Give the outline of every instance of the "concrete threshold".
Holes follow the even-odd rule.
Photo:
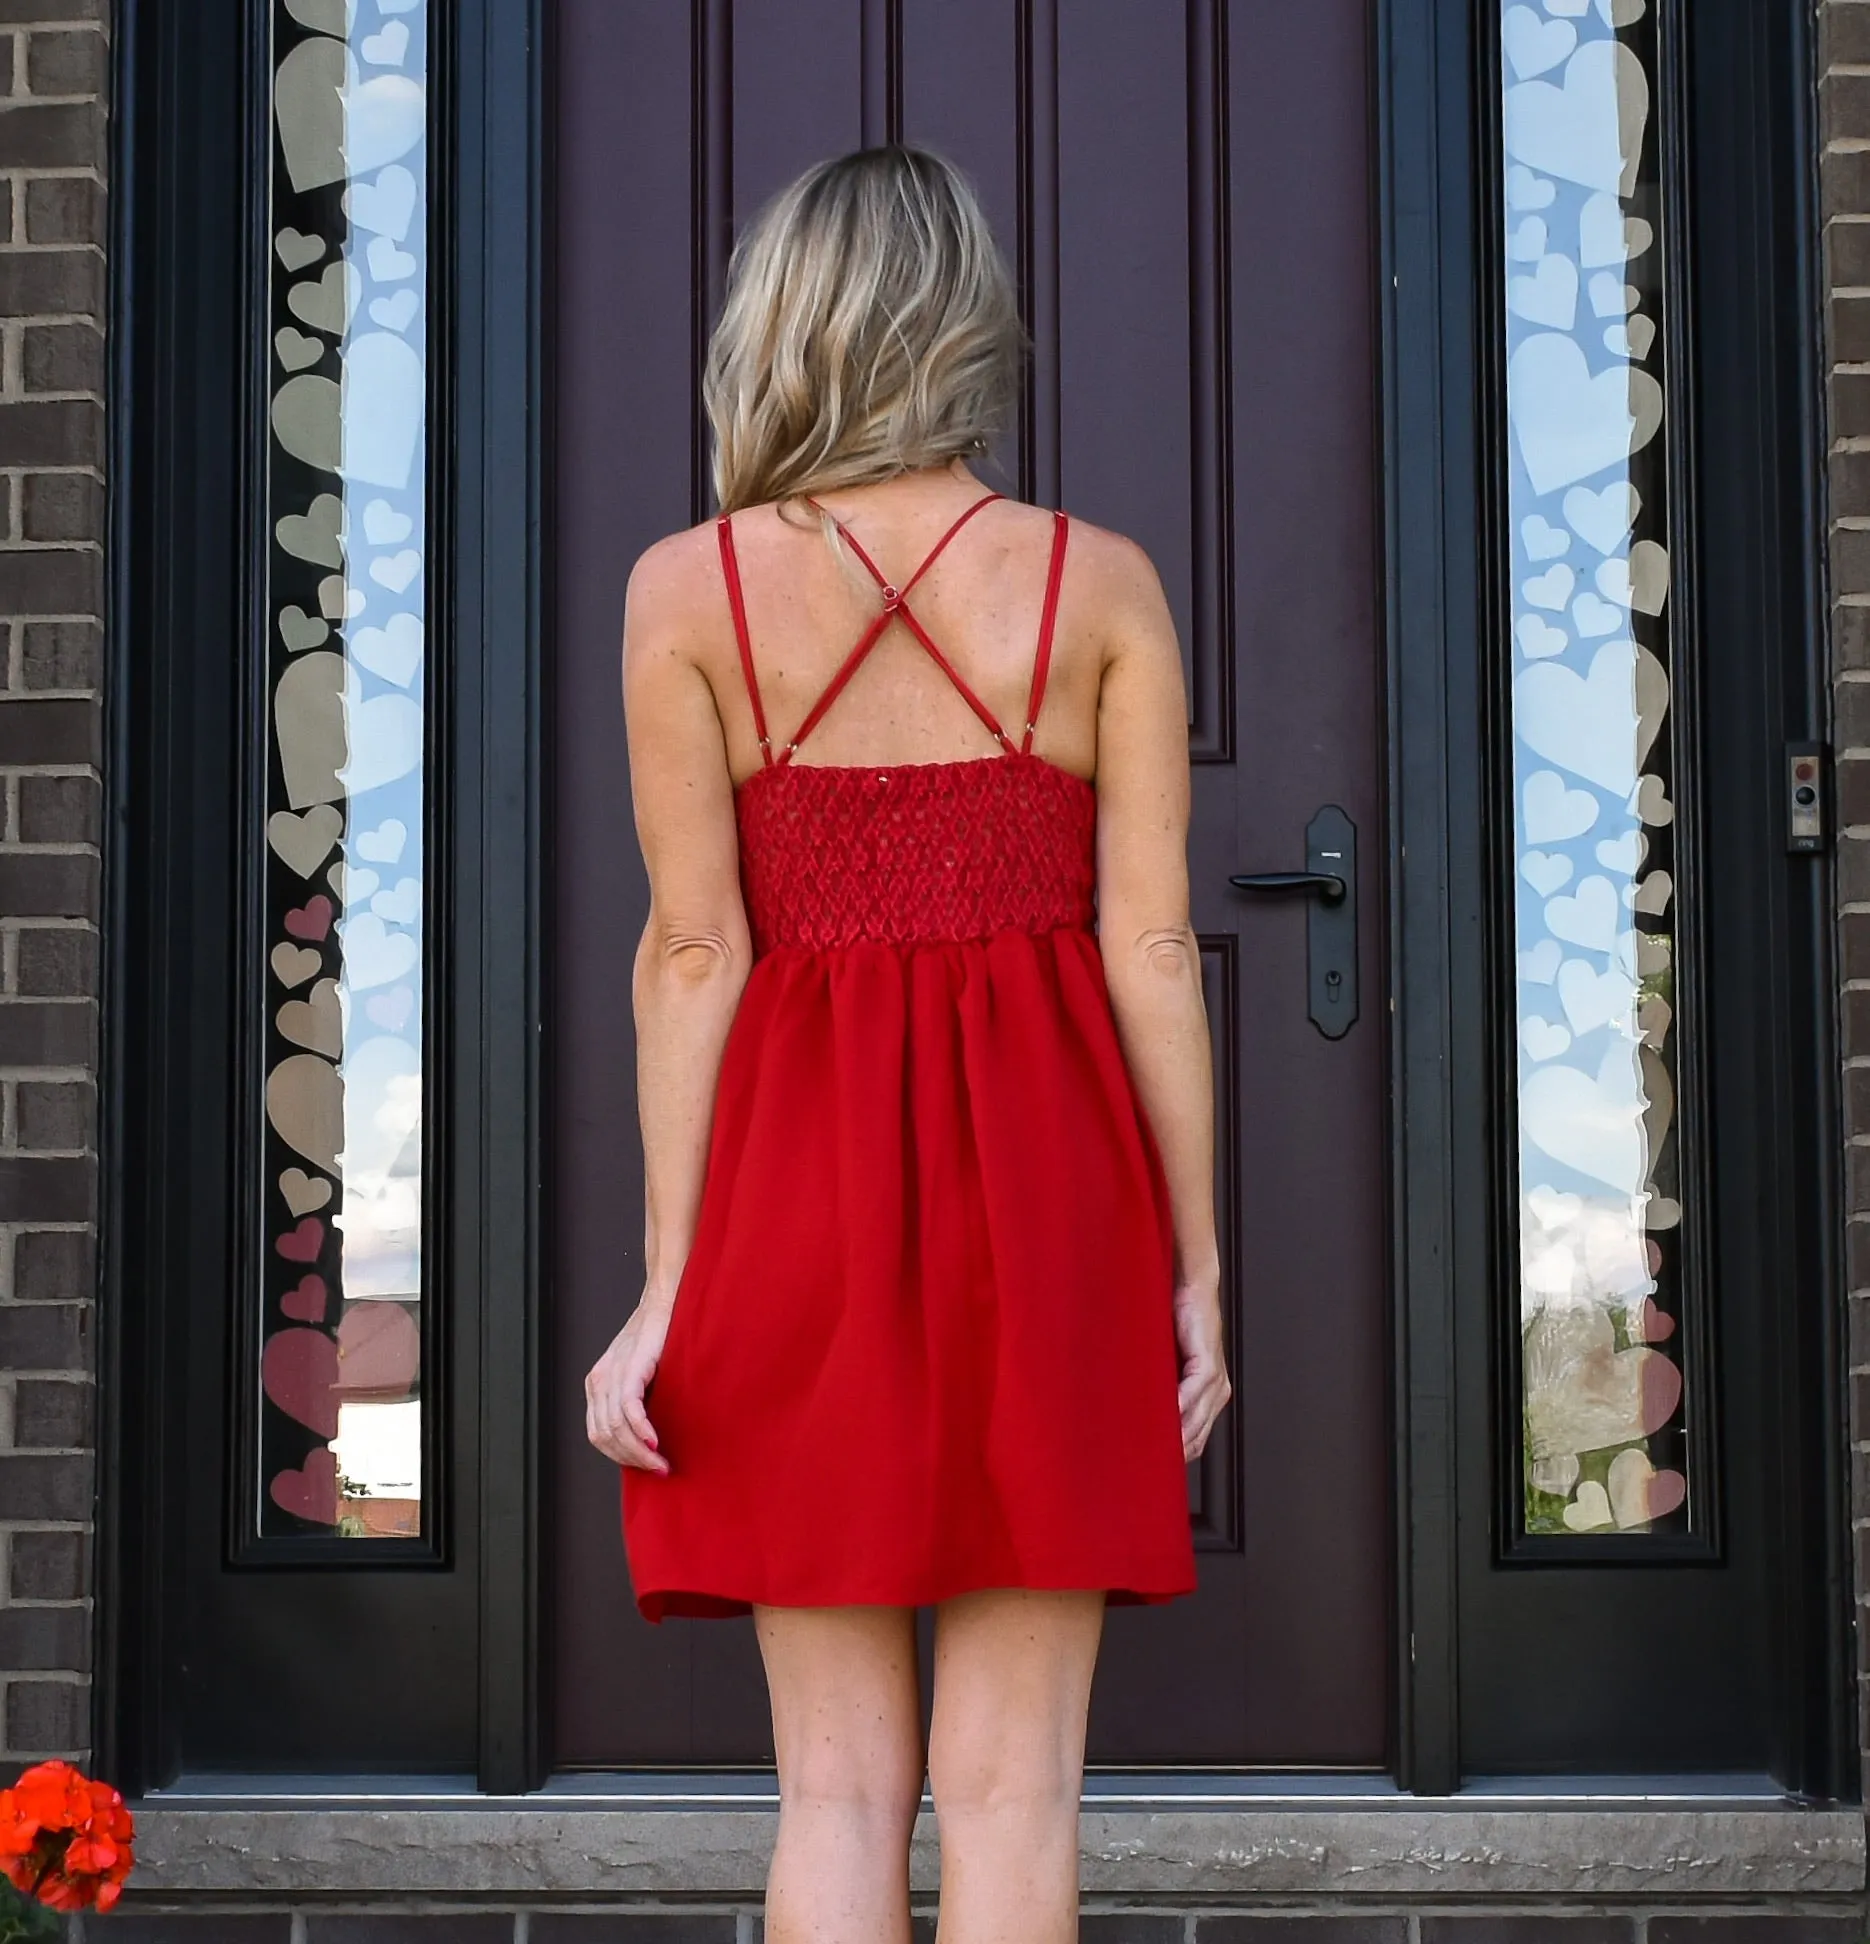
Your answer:
[[[1624,1781],[1617,1795],[1406,1797],[1361,1792],[1253,1796],[1139,1789],[1088,1793],[1082,1820],[1082,1882],[1086,1894],[1117,1897],[1616,1897],[1671,1900],[1861,1894],[1867,1882],[1863,1810],[1725,1795],[1679,1798],[1643,1793]],[[571,1789],[562,1778],[548,1791],[511,1799],[450,1791],[398,1797],[361,1782],[289,1793],[183,1787],[135,1802],[140,1899],[233,1895],[332,1899],[460,1897],[519,1899],[658,1897],[758,1899],[777,1817],[769,1778],[695,1778],[660,1793]],[[937,1887],[935,1823],[926,1806],[916,1831],[911,1873],[919,1891]]]

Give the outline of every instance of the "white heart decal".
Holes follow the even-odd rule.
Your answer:
[[[365,535],[373,546],[394,545],[409,537],[414,525],[413,518],[395,510],[387,500],[372,499],[363,510],[363,524]]]
[[[1572,537],[1562,529],[1554,526],[1535,512],[1522,521],[1521,531],[1522,543],[1529,559],[1536,562],[1555,559],[1568,552]]]
[[[382,919],[372,912],[339,921],[336,927],[342,943],[345,984],[352,992],[390,984],[412,970],[418,961],[420,948],[412,932],[387,930]]]
[[[402,65],[408,49],[410,34],[407,24],[399,21],[392,21],[375,35],[367,37],[361,42],[359,52],[366,63],[377,66],[398,67]]]
[[[1573,1032],[1581,1036],[1614,1021],[1628,1024],[1634,1013],[1637,987],[1623,972],[1613,969],[1598,973],[1584,960],[1567,960],[1557,974],[1558,995]]]
[[[389,297],[375,300],[370,305],[370,318],[387,331],[399,333],[404,332],[416,316],[419,306],[415,291],[405,289]]]
[[[1569,1065],[1539,1067],[1525,1077],[1520,1090],[1521,1124],[1527,1140],[1553,1159],[1626,1195],[1639,1192],[1646,1166],[1646,1144],[1641,1124],[1642,1103],[1633,1046],[1613,1037],[1594,1076]]]
[[[1580,881],[1574,894],[1548,899],[1544,912],[1547,927],[1555,937],[1591,950],[1608,953],[1613,949],[1621,920],[1615,888],[1608,878],[1593,875]]]
[[[1526,216],[1509,234],[1507,254],[1510,260],[1537,263],[1547,254],[1548,231],[1546,222],[1538,216]]]
[[[413,173],[399,165],[384,169],[374,183],[353,182],[343,195],[344,212],[359,229],[400,242],[406,238],[417,205],[418,187]]]
[[[1593,313],[1599,317],[1621,317],[1634,310],[1640,300],[1640,293],[1634,286],[1624,283],[1620,277],[1608,271],[1601,271],[1590,278],[1589,291]]]
[[[1625,877],[1634,877],[1644,861],[1647,849],[1647,840],[1641,829],[1627,829],[1618,836],[1603,839],[1595,846],[1594,854],[1599,864],[1612,873]]]
[[[413,254],[399,250],[392,239],[380,236],[372,239],[366,252],[366,259],[372,281],[379,284],[398,282],[412,276],[418,267],[418,260]]]
[[[1522,830],[1525,841],[1534,844],[1566,841],[1586,833],[1596,822],[1599,814],[1598,800],[1589,791],[1571,789],[1555,770],[1539,770],[1528,776],[1524,784]]]
[[[1530,849],[1521,856],[1520,868],[1528,883],[1542,896],[1549,896],[1570,881],[1574,867],[1570,857]]]
[[[1572,1034],[1566,1027],[1534,1015],[1526,1015],[1519,1022],[1519,1035],[1522,1046],[1531,1060],[1541,1062],[1558,1057],[1568,1050],[1572,1043]]]
[[[1569,645],[1570,638],[1563,629],[1549,625],[1535,615],[1528,614],[1521,617],[1516,624],[1515,633],[1523,654],[1529,661],[1560,655]]]
[[[1542,80],[1524,81],[1505,90],[1505,136],[1509,155],[1532,168],[1596,190],[1628,196],[1633,189],[1649,113],[1649,81],[1633,50],[1613,40],[1595,40],[1582,45],[1568,62],[1561,87]]]
[[[422,886],[418,877],[402,877],[393,890],[379,891],[371,900],[371,910],[388,924],[414,925],[420,916]]]
[[[1564,21],[1545,21],[1529,6],[1517,5],[1508,9],[1502,23],[1502,41],[1505,52],[1516,74],[1524,78],[1544,73],[1565,61],[1577,46],[1577,30]]]
[[[1507,172],[1506,187],[1508,206],[1515,209],[1540,209],[1549,207],[1555,199],[1556,187],[1552,182],[1542,179],[1523,166],[1514,164]]]
[[[347,478],[396,489],[407,485],[422,436],[426,387],[422,358],[404,339],[384,331],[361,334],[348,349],[344,362],[342,415],[344,439],[342,471]]]
[[[389,819],[374,829],[360,834],[356,841],[356,850],[361,857],[376,863],[395,863],[401,856],[407,841],[408,833],[406,826],[399,819]]]
[[[1606,643],[1597,650],[1586,676],[1549,661],[1524,670],[1514,681],[1515,723],[1518,734],[1538,756],[1624,799],[1635,787],[1637,771],[1659,729],[1668,696],[1667,675],[1654,655],[1627,640]]]
[[[1627,481],[1616,481],[1595,492],[1587,487],[1575,487],[1566,493],[1562,508],[1568,524],[1598,552],[1607,556],[1619,552],[1642,507],[1640,492]]]
[[[1510,356],[1508,371],[1509,408],[1524,464],[1536,494],[1542,496],[1625,462],[1654,437],[1663,420],[1663,393],[1655,377],[1632,366],[1614,364],[1592,377],[1582,349],[1569,337],[1541,332],[1526,339]]]
[[[1579,281],[1578,270],[1567,258],[1559,255],[1543,256],[1532,274],[1509,277],[1507,285],[1508,310],[1528,321],[1560,331],[1570,331],[1575,319]]]
[[[1553,983],[1562,958],[1562,949],[1556,941],[1548,938],[1540,941],[1535,947],[1519,955],[1518,964],[1520,978],[1524,983],[1541,985]]]
[[[1579,596],[1572,609],[1573,624],[1585,639],[1599,638],[1616,632],[1625,625],[1625,617],[1617,608],[1588,591]]]
[[[1655,239],[1652,226],[1642,218],[1625,218],[1618,198],[1601,192],[1587,199],[1579,215],[1580,264],[1587,269],[1620,264],[1645,254]]]
[[[407,687],[420,664],[424,641],[424,622],[419,615],[403,613],[393,617],[382,627],[357,630],[350,643],[352,658],[364,668],[399,687]]]
[[[405,592],[421,570],[422,556],[416,549],[406,549],[394,555],[379,557],[371,562],[368,571],[371,579],[398,595]]]
[[[356,796],[412,773],[421,763],[423,751],[423,713],[418,704],[401,694],[385,694],[363,699],[353,676],[342,697],[349,754],[338,778],[349,795]]]
[[[1550,568],[1542,575],[1530,578],[1522,584],[1522,597],[1530,605],[1551,611],[1562,611],[1570,599],[1576,580],[1574,570],[1568,565],[1561,563]]]
[[[379,75],[359,84],[347,85],[343,97],[345,158],[349,175],[363,176],[399,159],[420,143],[425,130],[426,108],[425,91],[419,83],[403,75]]]

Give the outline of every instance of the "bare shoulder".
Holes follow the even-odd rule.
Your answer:
[[[1173,624],[1158,570],[1145,548],[1131,537],[1074,516],[1071,521],[1068,565],[1063,596],[1083,625],[1103,638],[1108,651],[1165,637],[1174,648]]]
[[[637,557],[631,568],[626,589],[623,644],[626,661],[671,657],[694,662],[716,633],[722,601],[722,568],[712,522],[657,539]]]

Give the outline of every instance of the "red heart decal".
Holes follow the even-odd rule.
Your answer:
[[[1675,1320],[1660,1310],[1650,1298],[1644,1297],[1633,1306],[1629,1318],[1629,1333],[1633,1341],[1652,1344],[1666,1341],[1675,1331]]]
[[[319,1329],[289,1328],[274,1333],[266,1341],[262,1354],[262,1378],[264,1393],[283,1411],[324,1438],[335,1436],[338,1425],[338,1348],[332,1337]]]
[[[1649,1517],[1653,1520],[1665,1518],[1681,1506],[1686,1497],[1686,1480],[1682,1472],[1666,1469],[1656,1473],[1647,1483],[1647,1500]]]
[[[321,893],[310,898],[303,907],[287,911],[283,921],[285,930],[293,937],[321,941],[328,935],[334,914],[334,907],[331,900]]]
[[[283,1469],[270,1480],[269,1493],[274,1502],[286,1511],[314,1524],[333,1525],[338,1520],[337,1463],[335,1453],[328,1445],[311,1451],[300,1470]]]
[[[419,1330],[407,1310],[396,1302],[364,1301],[349,1304],[338,1327],[341,1393],[346,1399],[362,1396],[384,1399],[405,1396],[416,1379],[420,1352]]]
[[[299,1222],[293,1231],[276,1239],[276,1249],[280,1255],[290,1261],[311,1263],[316,1260],[322,1248],[323,1224],[315,1218],[307,1217]]]
[[[307,1274],[296,1287],[288,1291],[281,1297],[280,1308],[285,1315],[297,1321],[308,1323],[322,1322],[325,1316],[328,1298],[327,1286],[320,1276]]]

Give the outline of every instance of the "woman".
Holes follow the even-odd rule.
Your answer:
[[[941,1842],[944,1941],[1076,1937],[1077,1822],[1088,1698],[1106,1601],[1164,1601],[1194,1588],[1184,1475],[1230,1395],[1221,1342],[1208,1037],[1185,885],[1189,779],[1181,656],[1157,576],[1131,542],[985,490],[969,467],[1010,410],[1022,344],[1010,282],[967,183],[934,155],[890,147],[817,166],[774,202],[738,246],[705,381],[722,518],[649,548],[629,579],[622,675],[636,824],[652,895],[634,975],[647,1198],[646,1285],[636,1310],[586,1379],[590,1440],[623,1468],[625,1538],[644,1615],[753,1613],[771,1694],[782,1811],[765,1912],[768,1940],[909,1940],[908,1842],[927,1767]],[[912,1610],[935,1606],[935,1684],[925,1765]]]

